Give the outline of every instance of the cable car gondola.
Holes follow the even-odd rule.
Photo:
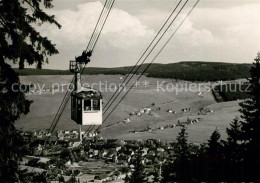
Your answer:
[[[81,63],[77,61],[70,61],[70,71],[74,73],[75,73],[74,87],[74,91],[71,94],[71,119],[75,121],[77,124],[82,125],[101,125],[102,123],[102,94],[98,91],[94,89],[90,88],[86,88],[81,85]]]
[[[102,96],[100,92],[96,90],[92,89],[85,88],[80,91],[74,91],[71,95],[71,119],[75,121],[77,124],[84,125],[101,125],[102,123]]]

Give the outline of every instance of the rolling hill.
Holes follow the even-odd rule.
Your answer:
[[[151,65],[145,74],[147,77],[164,78],[172,78],[181,80],[196,81],[206,81],[233,80],[238,79],[245,78],[249,77],[249,73],[251,64],[236,64],[232,63],[212,62],[202,62],[198,61],[196,62],[183,62],[167,64],[158,64],[156,63]],[[99,74],[112,75],[122,74],[123,75],[128,73],[134,66],[127,66],[129,67],[105,68],[101,68],[93,67],[85,68],[84,74],[95,75]],[[56,70],[44,69],[40,70],[32,69],[26,69],[22,70],[16,69],[16,70],[21,76],[34,75],[66,75],[73,74],[66,70]],[[143,64],[137,72],[139,74],[146,68],[147,64]]]
[[[188,125],[189,141],[196,143],[204,143],[209,138],[211,134],[217,127],[223,138],[226,138],[226,129],[234,118],[239,115],[239,108],[238,101],[232,101],[217,103],[214,98],[211,91],[207,88],[207,83],[199,82],[196,89],[193,88],[195,82],[177,81],[170,79],[149,78],[145,76],[140,79],[140,85],[134,87],[103,124],[101,130],[102,137],[108,139],[150,139],[152,138],[164,140],[175,140],[179,132],[179,127],[173,128],[166,128],[168,126],[175,125],[180,121],[184,122],[190,119],[200,119],[198,123],[194,124]],[[66,91],[62,91],[53,93],[47,91],[40,94],[35,93],[27,94],[27,98],[33,101],[30,109],[30,113],[22,116],[15,124],[18,129],[23,130],[41,130],[49,128],[53,120]],[[121,81],[121,75],[87,75],[82,77],[82,82],[91,84],[101,82],[108,85],[102,85],[103,107],[107,104],[109,99],[114,93],[111,83],[119,84]],[[21,76],[20,78],[22,83],[33,83],[50,88],[53,83],[57,83],[61,84],[70,82],[73,75],[49,75],[42,76]],[[68,102],[56,128],[58,130],[62,129],[66,130],[79,129],[79,126],[70,119],[71,109],[70,101]],[[150,114],[143,114],[140,116],[135,116],[130,117],[130,113],[140,110],[152,105],[152,103],[161,108],[154,111]],[[127,88],[114,103],[109,111],[104,114],[103,119],[107,117],[112,109],[125,93]],[[169,86],[174,86],[164,91],[157,87],[157,83],[163,83],[162,88],[166,89]],[[122,122],[129,117],[131,122],[126,123]],[[148,127],[154,130],[140,132]],[[141,84],[148,80],[148,87]],[[167,111],[170,109],[177,112],[173,114]],[[86,130],[90,126],[85,126],[81,129]],[[135,76],[131,81],[135,81],[138,76]],[[186,108],[190,109],[185,112],[182,110]],[[188,87],[181,91],[181,88],[187,86]],[[202,112],[209,110],[214,112]],[[138,131],[138,133],[131,133],[134,131]],[[189,84],[193,87],[189,89]],[[161,130],[161,126],[166,129]],[[200,92],[203,96],[199,96]],[[128,88],[132,82],[129,83]]]

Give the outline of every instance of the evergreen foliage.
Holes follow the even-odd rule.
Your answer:
[[[258,52],[252,67],[250,71],[251,75],[251,78],[249,78],[250,86],[249,99],[246,100],[240,103],[240,107],[241,107],[240,111],[242,120],[241,123],[241,139],[243,144],[245,148],[244,157],[246,165],[246,175],[249,177],[253,177],[256,179],[260,180],[260,123],[260,52]]]
[[[214,130],[208,141],[208,147],[207,151],[208,155],[213,156],[218,156],[221,152],[221,145],[220,138],[221,136],[218,130],[216,130],[218,129]]]
[[[147,178],[146,173],[144,167],[144,165],[142,163],[142,158],[141,153],[142,152],[138,151],[136,158],[133,163],[134,167],[134,170],[133,170],[128,182],[131,183],[145,183],[147,182]]]
[[[2,183],[11,183],[19,181],[18,168],[18,162],[23,153],[22,140],[19,134],[14,127],[14,122],[23,114],[28,114],[31,101],[26,100],[24,93],[19,90],[20,84],[18,76],[12,68],[6,63],[9,62],[18,63],[20,69],[23,69],[26,61],[29,65],[36,64],[36,68],[41,68],[43,63],[48,61],[48,56],[58,53],[54,45],[45,37],[41,36],[39,32],[35,30],[35,26],[46,22],[52,24],[54,24],[60,28],[61,26],[55,21],[54,16],[46,14],[40,7],[52,8],[52,0],[1,0],[0,3],[0,102],[0,142],[1,146],[0,157],[1,170],[0,171],[0,179]],[[41,179],[42,175],[41,175],[34,179]]]
[[[241,143],[241,124],[238,117],[236,117],[231,123],[229,128],[226,129],[226,132],[228,136],[226,141],[223,141],[224,147],[224,155],[226,158],[226,160],[237,162],[241,160],[241,152],[243,149]]]

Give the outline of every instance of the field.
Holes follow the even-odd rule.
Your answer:
[[[199,122],[187,126],[190,142],[198,143],[205,142],[216,128],[220,131],[222,138],[226,137],[225,129],[234,118],[239,115],[238,111],[239,107],[237,101],[217,103],[214,99],[211,91],[206,83],[199,83],[179,81],[176,82],[174,79],[166,79],[148,78],[143,76],[138,84],[136,84],[126,97],[101,127],[101,133],[104,138],[133,139],[149,139],[154,138],[164,140],[174,141],[179,131],[179,127],[171,128],[167,128],[168,126],[175,125],[179,122],[186,122],[187,118],[192,119],[199,119]],[[27,130],[48,129],[56,113],[66,91],[53,93],[47,91],[40,94],[27,94],[28,99],[33,100],[30,113],[26,116],[22,116],[16,123],[16,127],[20,129]],[[103,106],[106,105],[109,98],[113,93],[115,85],[110,83],[118,83],[122,82],[122,75],[83,75],[82,78],[83,83],[87,82],[90,85],[95,83],[94,88],[101,90],[103,97]],[[45,88],[52,88],[52,85],[59,86],[68,84],[72,80],[72,75],[50,75],[42,76],[21,76],[22,83],[28,84],[33,83]],[[80,128],[70,118],[70,103],[69,101],[56,129],[65,129],[70,130]],[[135,115],[130,118],[130,122],[126,123],[121,122],[128,117],[130,113],[150,106],[154,103],[154,108],[160,108],[160,110],[155,110],[148,114],[143,114],[139,117]],[[134,83],[136,75],[126,87],[127,89]],[[175,114],[167,112],[169,109],[176,112]],[[152,130],[148,131],[144,131],[147,127]],[[82,128],[88,130],[88,126]],[[106,118],[108,112],[103,116]],[[186,112],[181,111],[187,108]]]

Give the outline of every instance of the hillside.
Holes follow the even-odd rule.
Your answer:
[[[216,128],[221,132],[222,138],[226,137],[226,129],[234,118],[239,115],[238,109],[239,109],[238,101],[232,101],[217,103],[214,98],[211,91],[207,87],[206,83],[200,82],[195,90],[192,82],[178,81],[168,79],[148,78],[145,76],[140,79],[140,84],[132,89],[107,120],[102,126],[102,136],[107,139],[111,138],[116,139],[148,139],[175,140],[179,132],[179,127],[173,128],[169,128],[169,126],[175,125],[179,122],[187,122],[188,118],[193,120],[199,119],[198,123],[188,125],[189,139],[190,142],[199,143],[205,142]],[[27,98],[33,101],[28,115],[23,115],[15,124],[18,129],[31,130],[48,129],[50,126],[57,112],[66,91],[52,93],[47,91],[40,94],[35,93],[27,94]],[[103,106],[105,106],[115,91],[110,89],[111,83],[115,83],[119,84],[121,81],[121,75],[88,75],[82,77],[82,82],[91,84],[103,82],[108,84],[102,86]],[[47,76],[24,76],[20,77],[22,83],[35,83],[48,88],[54,83],[68,83],[72,80],[72,75],[51,75]],[[56,129],[62,129],[66,130],[79,129],[78,125],[70,119],[71,109],[71,103],[68,102],[58,124]],[[135,115],[131,116],[130,113],[138,111],[152,105],[156,105],[158,109],[154,110],[149,114],[143,114],[140,116]],[[179,86],[166,91],[157,88],[157,82],[162,83],[165,90],[167,86]],[[180,87],[187,84],[193,87],[181,92]],[[111,110],[123,95],[123,93],[116,102],[112,105]],[[148,80],[148,87],[141,84]],[[124,120],[130,117],[130,122],[125,123]],[[153,131],[144,131],[148,126]],[[109,112],[105,112],[103,119],[107,117]],[[177,113],[172,113],[168,112],[169,108]],[[86,130],[90,126],[85,126],[81,129]],[[135,76],[132,81],[136,80],[137,76]],[[161,131],[160,127],[166,128]],[[182,111],[187,108],[189,111]],[[139,133],[133,133],[134,130]]]
[[[249,71],[252,64],[235,64],[231,63],[211,62],[178,62],[180,63],[164,64],[152,64],[146,72],[146,76],[150,77],[163,78],[172,78],[181,80],[196,81],[204,81],[233,80],[238,79],[245,78],[249,77]],[[85,68],[84,74],[94,75],[101,74],[111,75],[120,74],[126,74],[132,69],[132,65],[128,67],[108,68],[101,68],[93,67]],[[44,69],[40,70],[32,69],[28,69],[20,70],[16,69],[22,76],[29,75],[65,75],[72,74],[67,70],[52,70]],[[146,68],[147,64],[143,64],[140,68],[137,73],[140,73]]]

